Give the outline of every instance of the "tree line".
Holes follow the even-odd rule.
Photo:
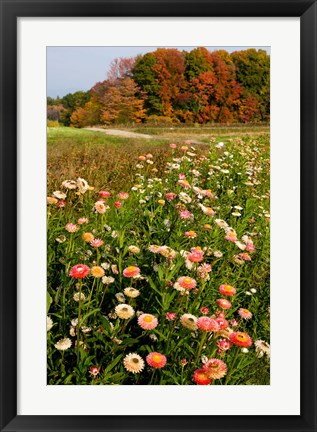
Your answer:
[[[230,53],[224,50],[210,51],[203,47],[199,47],[187,52],[172,48],[160,48],[155,51],[135,57],[119,58],[112,61],[106,80],[97,83],[87,92],[80,91],[56,99],[48,98],[47,117],[51,120],[56,120],[67,126],[82,127],[100,124],[108,125],[113,124],[152,122],[153,123],[235,123],[268,122],[270,117],[270,57],[265,50],[250,49],[237,51]]]

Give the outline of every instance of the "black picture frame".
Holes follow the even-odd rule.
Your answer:
[[[317,346],[316,329],[317,304],[316,281],[316,198],[317,186],[316,166],[317,92],[317,2],[310,0],[174,0],[169,1],[115,0],[68,0],[62,1],[0,0],[1,12],[1,110],[1,150],[0,201],[1,205],[0,234],[1,238],[0,257],[0,273],[1,295],[0,304],[1,336],[0,340],[1,370],[0,393],[1,397],[0,426],[1,431],[157,431],[178,431],[182,430],[203,431],[316,431],[317,419],[316,351]],[[93,17],[117,17],[178,17],[300,17],[301,81],[301,172],[300,176],[301,210],[301,286],[301,322],[301,414],[292,416],[121,416],[29,416],[17,415],[17,277],[16,273],[17,251],[17,138],[17,17]],[[290,361],[292,355],[288,353],[285,360]]]

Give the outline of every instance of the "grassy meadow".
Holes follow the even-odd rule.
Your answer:
[[[47,195],[48,199],[47,228],[48,232],[47,303],[48,384],[143,385],[269,385],[270,381],[270,156],[269,127],[261,126],[250,127],[242,126],[212,128],[204,127],[180,128],[138,126],[120,129],[153,135],[153,139],[116,137],[89,130],[61,127],[47,129]]]

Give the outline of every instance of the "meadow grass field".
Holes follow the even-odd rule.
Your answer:
[[[117,137],[94,131],[64,127],[48,128],[47,137],[48,257],[47,272],[48,299],[47,304],[48,384],[149,385],[269,385],[270,378],[270,148],[268,127],[176,128],[153,128],[138,126],[132,131],[154,135],[152,139]]]

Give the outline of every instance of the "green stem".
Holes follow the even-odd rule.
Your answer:
[[[104,287],[102,298],[101,301],[99,305],[99,307],[100,309],[103,303],[104,299],[108,286],[109,285],[105,285],[105,289]]]
[[[153,379],[154,381],[155,370],[154,368],[152,374],[149,385],[152,385]]]
[[[204,344],[207,336],[207,332],[204,332],[201,338],[200,342],[197,352],[197,354],[195,359],[195,363],[197,363],[199,358],[200,358],[203,347]]]
[[[231,376],[234,369],[234,366],[238,355],[240,351],[238,347],[234,348],[236,349],[231,366],[227,374],[224,384],[226,385],[228,383],[229,379]]]
[[[79,293],[78,312],[78,316],[77,335],[77,366],[79,362],[80,344],[80,336],[81,318],[81,301],[82,285],[82,281],[79,281]]]

